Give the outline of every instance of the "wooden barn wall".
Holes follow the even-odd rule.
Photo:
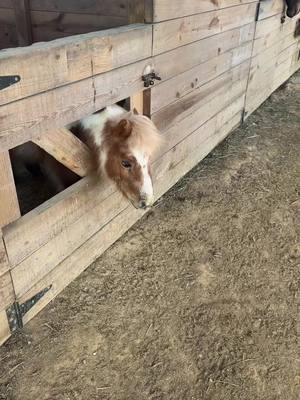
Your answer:
[[[245,109],[245,117],[249,116],[258,107],[282,84],[300,67],[300,37],[297,33],[297,28],[300,22],[299,15],[290,20],[287,16],[283,23],[282,18],[283,0],[264,0],[261,4],[255,34],[248,87],[247,91]]]
[[[33,42],[47,41],[72,35],[85,33],[129,24],[129,10],[130,0],[32,0],[28,1],[30,11],[32,36]],[[0,0],[0,49],[12,47],[16,47],[18,44],[15,15],[13,7],[13,0]]]
[[[256,23],[257,0],[219,0],[218,4],[209,0],[175,0],[171,3],[167,0],[146,1],[146,19],[149,24],[129,26],[77,37],[76,40],[67,38],[51,43],[0,53],[0,75],[9,69],[12,74],[20,72],[24,80],[0,95],[0,148],[6,158],[8,149],[29,140],[35,140],[41,132],[55,130],[104,106],[140,92],[144,89],[141,76],[147,66],[152,66],[163,80],[144,92],[144,107],[165,137],[164,144],[153,163],[155,197],[159,198],[204,157],[242,121],[244,110],[249,114],[298,68],[299,40],[293,36],[297,18],[280,23],[282,1],[264,1]],[[0,278],[4,282],[0,288],[0,322],[5,319],[5,307],[15,298],[21,304],[46,287],[52,287],[24,317],[25,324],[140,218],[145,212],[134,208],[109,184],[95,187],[87,177],[17,220],[3,227],[0,245]],[[32,65],[36,65],[34,77],[31,72]],[[12,190],[11,176],[7,188]]]

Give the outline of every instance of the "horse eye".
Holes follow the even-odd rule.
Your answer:
[[[131,168],[132,165],[131,165],[130,161],[126,160],[122,160],[122,165],[123,167],[128,169]]]

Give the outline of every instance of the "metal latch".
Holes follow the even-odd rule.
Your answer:
[[[151,73],[143,75],[142,78],[142,79],[144,83],[144,87],[154,86],[154,80],[156,80],[160,81],[161,79],[155,72],[151,72]]]
[[[8,76],[0,76],[0,90],[2,90],[14,84],[18,83],[21,79],[22,78],[18,75],[10,75]]]
[[[6,309],[7,318],[8,320],[11,333],[23,327],[23,317],[51,288],[53,286],[51,285],[42,290],[38,293],[29,299],[25,302],[21,304],[17,302],[14,302],[11,306]]]

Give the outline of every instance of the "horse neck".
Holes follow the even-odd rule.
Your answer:
[[[81,120],[80,123],[84,133],[84,135],[88,136],[88,142],[92,142],[97,149],[101,149],[101,146],[103,142],[103,134],[105,125],[108,120],[114,119],[119,117],[126,112],[124,109],[116,105],[112,105],[97,113],[87,117]]]
[[[90,148],[92,152],[92,169],[96,170],[102,174],[105,174],[105,168],[104,168],[107,158],[106,150],[103,145],[104,135],[104,128],[108,120],[112,120],[118,118],[127,111],[117,105],[113,105],[106,108],[97,113],[87,117],[81,120],[80,123],[83,136],[81,139],[87,144]]]

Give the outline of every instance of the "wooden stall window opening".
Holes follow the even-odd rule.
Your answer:
[[[47,153],[47,163],[46,168],[53,168],[54,175],[57,171],[68,175],[69,184],[63,189],[58,192],[60,192],[76,183],[82,178],[89,175],[91,166],[91,156],[89,148],[74,134],[69,130],[65,128],[61,128],[54,131],[45,132],[34,137],[31,144],[37,145],[36,150],[43,154]],[[13,163],[16,182],[15,190],[20,204],[21,215],[24,215],[57,194],[51,187],[50,182],[43,184],[45,178],[30,172],[20,171],[18,157],[22,156],[22,147],[26,150],[27,144],[19,146],[17,149],[11,149],[11,155]],[[128,98],[121,100],[118,104],[128,111],[135,109],[141,114],[150,115],[150,89],[148,90],[139,92]]]

